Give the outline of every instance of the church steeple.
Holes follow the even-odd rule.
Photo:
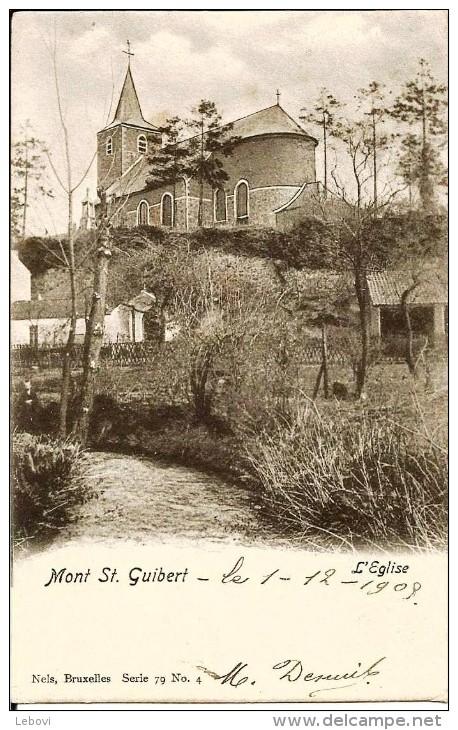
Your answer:
[[[142,122],[152,127],[144,120],[131,72],[129,64],[124,82],[114,117],[111,123],[120,122],[135,123]]]
[[[130,50],[130,42],[127,43],[128,50],[123,52],[128,55],[128,66],[114,116],[109,124],[97,134],[98,142],[97,162],[98,166],[98,188],[107,189],[111,184],[120,179],[141,156],[145,157],[161,144],[161,135],[158,129],[144,119],[132,75],[130,60],[133,55]]]
[[[128,58],[128,65],[124,81],[114,116],[105,129],[110,129],[119,124],[123,124],[157,132],[157,127],[151,124],[144,119],[137,93],[131,71],[131,67],[130,58],[134,55],[130,50],[130,42],[127,41],[128,50],[122,52],[127,54]]]

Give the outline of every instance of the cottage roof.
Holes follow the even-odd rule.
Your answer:
[[[156,302],[156,296],[153,294],[142,289],[141,293],[132,298],[128,303],[128,306],[130,306],[137,311],[142,312],[147,312],[153,307]]]
[[[17,320],[60,319],[69,319],[71,315],[71,303],[69,298],[62,299],[24,300],[15,301],[11,305],[11,320]],[[156,296],[152,293],[143,290],[127,302],[112,301],[107,304],[106,309],[106,314],[108,314],[118,307],[131,307],[140,312],[144,312],[149,311],[156,302]],[[91,296],[89,291],[86,296],[79,297],[77,303],[77,318],[84,318],[89,315],[91,304]]]
[[[64,299],[26,301],[24,300],[13,302],[11,306],[11,320],[17,320],[56,319],[68,319],[71,315],[71,302],[69,298]],[[80,299],[77,303],[77,317],[84,317],[89,313],[90,305],[85,299]]]
[[[381,271],[368,274],[367,281],[371,301],[374,306],[396,306],[401,304],[401,298],[404,292],[415,282],[411,272],[405,271]],[[412,304],[424,305],[433,304],[447,304],[448,300],[447,287],[445,282],[441,280],[435,272],[427,272],[418,282],[418,286],[410,293],[408,301]]]

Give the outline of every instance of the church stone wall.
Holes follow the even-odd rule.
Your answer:
[[[161,144],[161,134],[137,128],[125,126],[120,124],[113,128],[98,133],[97,171],[98,187],[106,188],[123,174],[139,157],[137,149],[137,139],[140,134],[146,135],[148,146],[148,153],[152,153],[153,149]],[[109,137],[112,137],[113,149],[113,154],[106,155],[106,143]]]
[[[97,186],[105,189],[113,182],[120,177],[122,170],[122,131],[120,126],[111,129],[102,131],[97,134]],[[113,155],[106,155],[106,142],[110,136],[113,142]]]
[[[249,217],[246,224],[258,226],[275,227],[278,221],[275,211],[290,202],[305,181],[313,185],[315,181],[315,143],[312,139],[293,134],[271,134],[245,139],[238,143],[232,156],[223,159],[224,169],[230,177],[224,187],[227,197],[227,220],[216,223],[214,219],[214,191],[204,185],[203,226],[236,225],[234,199],[234,190],[239,180],[246,180],[249,187]],[[176,185],[175,227],[182,230],[197,228],[200,187],[198,180],[190,179],[186,185],[181,178]],[[122,224],[132,226],[137,225],[136,210],[141,200],[147,200],[149,205],[149,224],[161,226],[161,200],[165,191],[173,195],[173,186],[169,185],[152,190],[145,190],[130,194]],[[137,129],[126,130],[125,143],[136,149]]]
[[[125,126],[123,124],[122,129],[122,173],[125,173],[128,168],[138,159],[139,155],[137,148],[137,140],[139,135],[144,135],[147,139],[148,148],[147,154],[151,154],[155,148],[161,145],[161,135],[157,133],[153,133],[143,129]]]
[[[231,193],[239,180],[244,179],[248,181],[250,188],[280,185],[302,185],[305,181],[310,182],[315,181],[316,177],[315,160],[315,143],[312,139],[298,135],[286,134],[272,134],[248,138],[238,143],[232,156],[222,159],[224,168],[230,177],[225,187]]]
[[[276,188],[272,189],[268,188],[255,189],[249,192],[249,223],[252,225],[262,225],[271,227],[275,227],[276,218],[274,211],[279,207],[287,203],[300,188],[296,186],[292,187]]]

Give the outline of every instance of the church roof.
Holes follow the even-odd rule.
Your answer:
[[[128,168],[122,176],[114,181],[106,190],[107,196],[114,195],[128,195],[145,189],[146,185],[146,178],[148,174],[150,166],[146,157],[142,155]]]
[[[157,128],[145,120],[144,120],[139,101],[129,65],[126,75],[117,106],[113,120],[105,129],[109,129],[121,123],[137,127],[157,131]]]
[[[272,134],[288,134],[299,135],[309,139],[318,144],[317,140],[309,135],[305,131],[279,104],[275,105],[248,115],[233,122],[233,126],[230,134],[244,139],[261,135]],[[126,195],[145,189],[145,181],[149,168],[149,162],[141,155],[119,179],[113,182],[107,190],[107,194]],[[186,144],[191,138],[187,138],[178,144]]]
[[[278,104],[253,113],[233,122],[232,134],[244,138],[267,134],[294,134],[307,137],[317,142],[314,138],[307,134],[303,128]]]

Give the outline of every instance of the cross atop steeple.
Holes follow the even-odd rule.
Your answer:
[[[130,68],[130,57],[134,55],[136,55],[130,51],[130,42],[131,41],[127,40],[127,51],[123,50],[123,54],[124,52],[127,56],[128,54],[128,64]]]
[[[280,98],[281,94],[278,88],[276,92],[277,101],[277,105],[280,105]]]

